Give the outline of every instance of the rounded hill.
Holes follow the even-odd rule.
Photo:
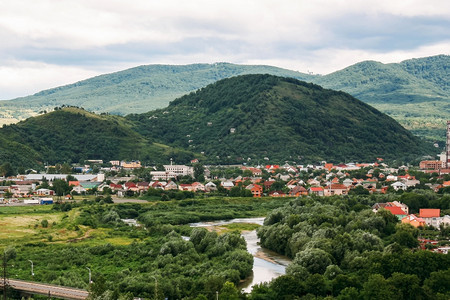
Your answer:
[[[213,160],[224,161],[236,161],[252,159],[268,159],[272,161],[295,160],[317,161],[324,160],[340,162],[352,160],[373,160],[377,157],[396,159],[412,158],[421,155],[428,146],[407,131],[393,119],[346,93],[325,89],[319,86],[294,79],[267,75],[244,75],[222,80],[175,100],[166,108],[139,115],[131,115],[127,117],[136,122],[138,131],[145,136],[155,138],[166,144],[188,148],[197,152],[201,152]]]

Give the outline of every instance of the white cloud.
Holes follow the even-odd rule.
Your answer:
[[[325,74],[363,60],[379,60],[383,62],[399,61],[410,58],[440,54],[449,48],[450,1],[434,0],[263,0],[191,0],[134,0],[130,1],[114,0],[4,0],[0,12],[0,39],[5,42],[0,44],[0,99],[27,94],[85,78],[106,71],[115,70],[140,64],[163,63],[176,64],[223,61],[235,63],[265,63],[291,69]]]
[[[99,72],[76,67],[61,66],[44,64],[45,63],[25,62],[13,62],[6,66],[0,66],[0,89],[2,92],[0,99],[4,100],[32,94],[42,90],[72,83],[91,77],[101,74]]]

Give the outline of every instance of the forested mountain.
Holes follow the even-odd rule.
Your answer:
[[[187,162],[194,156],[185,150],[177,150],[160,144],[154,143],[133,131],[128,123],[122,116],[97,115],[78,108],[63,108],[47,114],[31,118],[13,125],[5,126],[0,129],[0,165],[7,162],[16,167],[35,167],[46,163],[79,162],[88,159],[118,160],[125,159],[137,159],[149,162],[166,162],[171,157],[175,157],[178,161]]]
[[[245,75],[222,80],[172,102],[167,108],[143,114],[129,115],[128,119],[136,123],[136,130],[142,135],[172,146],[187,148],[204,154],[221,162],[227,161],[232,162],[251,159],[256,160],[268,159],[272,161],[291,160],[319,161],[324,160],[339,162],[347,160],[373,160],[377,157],[396,159],[417,157],[425,151],[426,145],[391,118],[346,93],[325,89],[319,86],[289,78],[285,78],[268,75]]]
[[[444,140],[445,136],[444,130],[447,119],[450,119],[450,70],[450,56],[441,55],[430,57],[407,60],[400,63],[384,64],[372,61],[365,61],[328,75],[311,75],[269,66],[250,66],[225,63],[183,65],[185,66],[157,65],[142,66],[110,74],[103,75],[69,85],[43,91],[34,95],[9,101],[0,101],[0,124],[20,120],[44,110],[52,110],[55,106],[68,105],[78,106],[96,112],[110,112],[116,114],[142,113],[154,109],[166,107],[170,101],[187,93],[194,91],[218,80],[244,74],[269,74],[286,77],[290,77],[315,83],[327,88],[344,91],[388,114],[414,133],[431,139]]]
[[[244,74],[264,73],[301,79],[311,78],[307,75],[297,72],[269,66],[238,65],[226,63],[214,63],[216,64],[168,65],[155,65],[141,66],[110,74],[102,75],[72,84],[43,91],[33,95],[4,102],[0,100],[0,118],[25,118],[43,110],[52,110],[55,106],[68,105],[81,107],[94,112],[109,112],[114,114],[125,115],[131,113],[140,113],[167,106],[169,101],[221,79]]]
[[[445,136],[444,132],[446,121],[450,119],[450,56],[443,55],[407,60],[397,64],[384,64],[372,61],[362,62],[325,76],[314,78],[313,82],[328,88],[345,91],[394,118],[407,129],[411,129],[414,134],[437,140],[444,140]]]

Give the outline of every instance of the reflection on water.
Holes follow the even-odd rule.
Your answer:
[[[291,261],[291,259],[259,246],[259,238],[257,237],[256,230],[242,233],[242,235],[247,243],[247,249],[254,257],[253,275],[240,284],[240,288],[242,288],[244,292],[250,292],[253,285],[264,282],[268,282],[281,275],[285,274],[285,268]],[[264,218],[244,218],[242,219],[236,219],[225,221],[193,223],[189,225],[192,227],[198,227],[221,226],[233,223],[249,223],[261,225],[263,224]]]

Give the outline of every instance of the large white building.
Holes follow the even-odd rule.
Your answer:
[[[172,165],[164,165],[165,171],[168,172],[174,173],[179,177],[185,176],[187,175],[193,177],[194,177],[194,171],[193,167],[188,166],[184,165],[174,165],[170,164]]]

